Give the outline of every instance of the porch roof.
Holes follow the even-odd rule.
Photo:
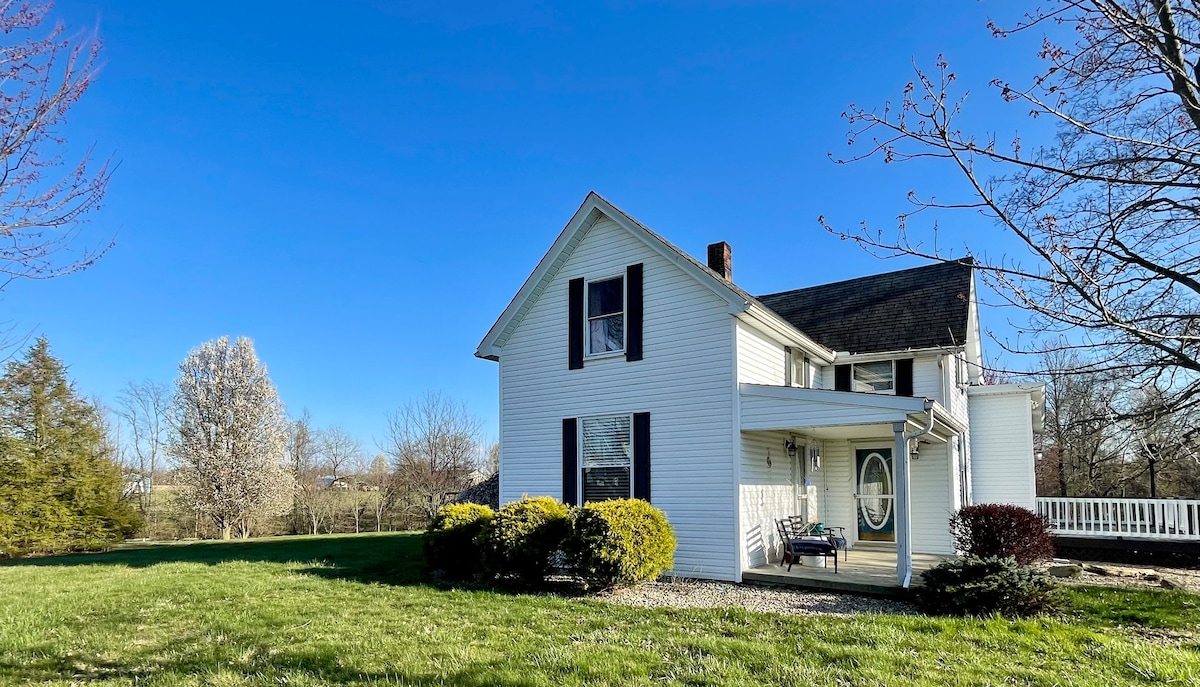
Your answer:
[[[915,427],[925,427],[932,415],[933,427],[929,438],[945,442],[953,435],[965,429],[937,402],[924,398],[767,385],[739,384],[741,406],[740,419],[742,430],[784,430],[802,433],[818,438],[847,438],[855,436],[891,436],[893,423],[904,422]]]

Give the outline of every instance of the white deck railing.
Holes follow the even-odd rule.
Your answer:
[[[1055,534],[1092,537],[1120,537],[1200,541],[1200,500],[1168,499],[1095,498],[1047,497],[1037,499],[1038,512],[1048,518]]]

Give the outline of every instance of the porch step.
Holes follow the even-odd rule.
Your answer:
[[[742,577],[743,583],[765,585],[775,585],[886,597],[903,597],[908,591],[895,584],[887,584],[865,579],[852,573],[828,577],[803,577],[792,575],[782,571],[777,573],[759,569],[744,571]]]

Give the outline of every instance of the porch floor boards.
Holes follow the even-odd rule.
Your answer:
[[[791,571],[777,563],[763,565],[743,572],[743,581],[748,583],[771,584],[887,596],[895,596],[903,592],[896,578],[897,557],[894,550],[857,547],[849,551],[848,560],[842,560],[839,554],[838,571],[835,575],[831,560],[827,568],[811,566],[793,565]],[[920,573],[950,558],[942,555],[914,553],[912,586],[920,586]]]

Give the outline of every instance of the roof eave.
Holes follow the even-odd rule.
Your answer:
[[[802,347],[813,354],[824,364],[830,364],[834,361],[835,355],[834,351],[812,339],[761,303],[756,300],[746,304],[745,308],[739,313],[731,313],[737,315],[744,314],[779,336]]]

